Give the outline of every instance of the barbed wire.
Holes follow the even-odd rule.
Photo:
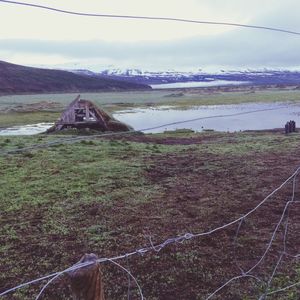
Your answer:
[[[252,209],[240,217],[230,222],[218,227],[199,233],[186,233],[182,235],[168,239],[159,244],[154,245],[150,239],[150,245],[143,248],[140,248],[131,252],[110,258],[100,258],[95,261],[98,263],[110,262],[117,265],[125,271],[135,282],[139,290],[142,300],[143,298],[143,293],[141,288],[135,277],[125,268],[117,263],[115,262],[122,259],[127,259],[132,256],[139,255],[143,255],[150,252],[158,252],[167,246],[172,244],[181,243],[185,241],[200,237],[208,236],[214,233],[227,228],[235,224],[238,224],[237,232],[240,230],[241,222],[243,221],[249,216],[255,212],[275,194],[293,180],[293,188],[291,200],[287,201],[284,207],[283,211],[277,224],[276,225],[266,249],[260,259],[249,270],[245,272],[241,269],[241,274],[230,279],[207,297],[206,300],[210,299],[225,287],[229,285],[232,282],[244,278],[252,278],[259,282],[263,282],[263,280],[256,276],[250,273],[263,261],[270,249],[273,243],[279,228],[285,217],[291,203],[295,202],[296,179],[300,171],[300,165],[294,173],[290,176]],[[87,262],[85,263],[78,263],[62,271],[56,272],[39,278],[19,285],[0,293],[0,296],[4,296],[17,290],[41,281],[48,280],[47,282],[40,291],[36,299],[38,300],[48,286],[60,276],[68,272],[72,271],[94,264],[96,262]],[[293,287],[299,284],[299,282],[273,292],[268,292],[269,285],[266,286],[266,290],[262,297],[281,292],[285,290]],[[286,250],[286,241],[288,229],[287,229],[289,218],[289,214],[287,214],[284,237],[284,250]],[[271,285],[271,278],[273,278],[278,268],[275,266],[269,281]],[[239,236],[236,232],[235,239]],[[279,265],[280,262],[277,261],[276,265]]]
[[[108,262],[112,263],[126,272],[129,277],[128,285],[130,286],[130,277],[134,281],[139,291],[141,299],[144,299],[142,288],[136,279],[129,270],[116,261],[136,255],[143,255],[150,252],[159,252],[169,245],[179,243],[196,238],[210,235],[238,223],[238,225],[234,239],[234,260],[241,274],[233,277],[226,282],[209,295],[205,300],[209,300],[224,288],[233,282],[245,278],[253,279],[257,282],[265,284],[266,287],[264,292],[259,299],[264,300],[269,296],[300,285],[300,281],[270,292],[269,290],[274,277],[285,255],[299,258],[299,253],[295,256],[289,255],[286,251],[286,247],[290,214],[290,207],[295,201],[296,179],[299,173],[300,168],[296,168],[298,169],[285,181],[280,186],[274,190],[255,207],[241,217],[219,227],[200,233],[186,233],[180,236],[170,238],[157,245],[153,243],[149,236],[150,246],[138,249],[132,252],[110,258],[101,258],[96,261],[98,263]],[[264,252],[258,261],[249,269],[245,272],[238,264],[236,257],[236,246],[241,227],[247,217],[258,209],[278,191],[291,181],[293,179],[293,184],[292,199],[286,202],[280,218],[273,231],[269,242]],[[225,22],[216,22],[186,19],[166,17],[140,16],[126,15],[100,14],[85,13],[65,10],[52,7],[29,3],[5,0],[0,0],[3,3],[27,6],[66,14],[89,17],[115,18],[178,22],[239,27],[272,31],[295,35],[300,35],[300,32],[292,31],[286,29],[263,26],[242,24]],[[8,150],[0,154],[8,154],[48,147],[63,143],[70,143],[78,141],[102,137],[126,134],[159,129],[164,127],[213,118],[218,118],[249,114],[259,112],[278,109],[279,108],[271,109],[258,110],[233,114],[203,117],[180,121],[165,124],[143,129],[127,132],[110,133],[85,137],[78,137],[59,140],[40,145],[35,145],[18,149]],[[280,227],[285,220],[283,239],[282,251],[276,262],[268,281],[266,282],[257,276],[250,274],[264,261],[272,246]],[[42,295],[49,286],[58,278],[65,273],[83,268],[95,262],[84,263],[76,264],[64,270],[47,275],[19,285],[0,293],[1,297],[27,286],[46,280],[48,281],[39,292],[35,299],[39,300]]]
[[[213,116],[200,117],[167,123],[151,127],[144,128],[135,130],[118,132],[111,132],[86,136],[79,136],[74,137],[64,138],[41,144],[35,144],[31,146],[27,147],[12,149],[5,151],[0,151],[0,155],[5,155],[27,151],[55,146],[60,144],[78,142],[78,141],[89,140],[105,137],[126,135],[150,131],[181,124],[209,119],[220,118],[232,117],[242,115],[247,115],[249,114],[283,109],[288,107],[288,105],[284,105],[279,107],[254,110],[250,111],[229,114],[211,115]]]
[[[16,5],[24,6],[46,10],[65,14],[78,16],[89,17],[98,17],[103,18],[122,19],[143,20],[156,21],[160,21],[175,22],[188,23],[208,25],[214,25],[235,27],[239,27],[253,29],[273,31],[278,32],[295,35],[300,35],[300,32],[290,30],[281,28],[269,27],[270,26],[253,25],[237,23],[227,22],[207,21],[182,18],[166,17],[147,16],[135,15],[126,15],[110,14],[88,13],[66,10],[48,6],[31,3],[27,3],[23,2],[6,0],[0,0],[0,2]]]
[[[136,278],[134,277],[130,271],[118,263],[112,260],[108,259],[109,261],[117,266],[127,273],[129,276],[130,279],[131,277],[134,281],[139,291],[141,298],[141,300],[144,300],[144,298],[143,294],[142,289]],[[130,286],[130,283],[127,284]],[[129,292],[128,293],[129,295]]]
[[[292,288],[297,286],[300,285],[300,281],[298,282],[297,282],[293,284],[287,286],[283,288],[273,291],[268,293],[267,295],[271,295],[279,293]]]
[[[265,251],[257,263],[245,272],[241,270],[242,275],[237,276],[232,278],[220,287],[208,297],[205,299],[207,300],[211,299],[216,293],[220,291],[229,284],[233,281],[242,278],[249,277],[254,278],[259,281],[262,282],[264,281],[255,276],[250,274],[253,270],[259,266],[265,258],[269,251],[271,247],[276,236],[276,234],[281,224],[290,205],[293,201],[293,200],[287,202],[285,206],[279,221],[276,226],[274,231],[273,232],[270,240]],[[283,252],[276,264],[276,265],[268,282],[266,288],[266,292],[258,299],[266,299],[268,290],[272,280],[275,274],[283,255],[284,255],[284,252]],[[284,240],[286,237],[287,231],[286,229]],[[298,175],[298,173],[294,176]]]
[[[266,287],[265,291],[259,298],[259,300],[266,300],[268,295],[275,294],[285,289],[281,289],[270,293],[269,290],[271,283],[282,260],[286,252],[286,246],[288,230],[289,219],[290,205],[295,202],[296,180],[299,173],[299,168],[298,172],[294,173],[292,191],[292,195],[291,200],[286,203],[280,218],[272,234],[271,238],[265,251],[257,263],[253,266],[246,272],[243,269],[239,268],[242,274],[238,276],[232,278],[211,294],[206,300],[210,299],[217,293],[233,281],[243,278],[248,277],[253,278],[260,282],[263,282],[263,280],[257,277],[250,274],[253,270],[259,266],[266,256],[270,249],[276,236],[276,234],[286,215],[285,225],[284,227],[283,246],[283,250],[276,263],[272,273],[267,283],[266,282]],[[239,233],[242,222],[242,220],[238,227],[235,238],[236,240]],[[296,286],[292,284],[289,288]],[[234,259],[236,260],[236,256]]]
[[[266,300],[268,295],[268,291],[270,287],[272,281],[280,264],[281,264],[283,258],[284,258],[286,251],[286,247],[288,231],[289,223],[290,211],[290,207],[289,205],[285,222],[284,230],[283,243],[283,250],[277,261],[270,278],[268,282],[267,287],[265,292],[262,296],[264,300]],[[296,180],[297,176],[296,175],[293,180],[293,191],[292,196],[291,203],[295,201]]]

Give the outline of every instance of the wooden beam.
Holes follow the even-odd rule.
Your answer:
[[[85,254],[78,263],[91,262],[91,265],[72,271],[68,272],[69,277],[71,281],[71,285],[73,300],[105,300],[104,295],[104,289],[102,279],[102,274],[100,264],[96,262],[98,258],[95,254]]]
[[[86,116],[85,114],[86,120],[87,122],[89,119],[89,106],[87,102],[85,105],[85,110]]]

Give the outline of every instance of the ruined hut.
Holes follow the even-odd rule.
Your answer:
[[[129,131],[133,129],[131,127],[115,119],[111,116],[88,100],[81,99],[80,95],[75,99],[70,104],[62,114],[58,120],[47,132],[49,133],[73,128],[78,129],[88,129],[100,131],[112,131],[116,132],[121,131]]]

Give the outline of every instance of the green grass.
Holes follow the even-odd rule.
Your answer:
[[[38,112],[14,113],[4,114],[0,114],[0,127],[18,126],[16,125],[33,124],[47,122],[55,122],[58,118],[60,115],[60,113],[50,112],[45,112],[42,111]]]
[[[118,197],[119,191],[112,191],[115,185],[126,187],[126,191],[122,191],[122,193],[129,193],[138,202],[138,194],[142,197],[140,189],[143,184],[142,177],[137,171],[141,169],[142,162],[138,159],[140,151],[144,155],[151,151],[146,148],[146,145],[134,144],[130,144],[112,141],[112,142],[91,143],[81,142],[71,145],[61,145],[52,147],[48,149],[35,152],[33,154],[26,152],[19,155],[13,163],[15,167],[11,168],[12,164],[8,164],[8,169],[2,167],[1,174],[2,195],[6,198],[10,198],[10,191],[14,191],[13,193],[19,196],[12,202],[5,203],[5,207],[1,206],[3,210],[9,209],[10,211],[20,209],[25,205],[39,205],[50,200],[57,201],[64,197],[71,199],[73,203],[77,201],[88,203],[95,200],[95,196],[98,201],[106,201],[106,195],[96,196],[103,191],[111,191],[110,197],[114,198]],[[28,145],[26,137],[22,145]],[[6,159],[2,157],[2,163],[4,163]],[[17,144],[19,145],[21,138]]]
[[[180,109],[187,109],[193,106],[206,105],[235,104],[263,102],[267,103],[278,102],[300,102],[300,90],[268,88],[263,90],[256,89],[254,93],[250,93],[246,90],[242,91],[239,90],[226,92],[217,90],[209,92],[202,90],[188,90],[184,92],[182,97],[171,96],[175,91],[161,90],[130,92],[84,93],[81,98],[88,99],[101,106],[107,111],[111,113],[136,107],[161,106],[169,106]],[[9,112],[9,110],[17,106],[41,102],[42,101],[57,102],[59,107],[66,107],[78,94],[42,94],[40,95],[27,95],[5,96],[0,97],[0,127],[24,124],[32,124],[42,122],[52,122],[56,120],[60,113],[56,111],[22,112]],[[62,108],[57,109],[62,111]]]
[[[235,92],[226,92],[218,93],[210,95],[200,95],[202,96],[191,95],[189,99],[185,99],[176,101],[179,106],[184,106],[188,104],[193,105],[210,105],[231,104],[254,103],[262,103],[284,102],[289,101],[293,102],[296,101],[300,101],[300,92],[293,90],[268,90],[256,91],[255,93]]]
[[[278,132],[224,133],[207,132],[197,133],[179,131],[155,135],[131,137],[109,140],[97,139],[55,146],[12,155],[0,155],[0,241],[0,290],[54,271],[59,271],[79,260],[82,254],[94,252],[101,256],[114,256],[149,244],[149,234],[155,243],[184,232],[199,232],[229,221],[247,211],[286,178],[294,169],[300,154],[300,143],[299,134],[286,136]],[[232,239],[235,230],[227,230],[217,235],[168,247],[157,254],[131,258],[121,264],[128,265],[141,284],[147,299],[202,299],[230,276],[236,274],[235,265],[232,261]],[[242,231],[241,244],[241,258],[256,259],[263,249],[271,229],[266,224],[265,213],[272,224],[281,205],[280,198],[274,198],[268,207],[262,207],[262,214],[248,221]],[[112,265],[103,264],[107,299],[120,299],[125,297],[127,289],[127,276]],[[58,136],[30,136],[26,137],[0,137],[0,150],[8,150],[47,142],[66,137]],[[254,283],[248,281],[233,285],[215,299],[254,299],[258,288]],[[63,288],[68,282],[63,280],[49,287],[43,299],[70,299],[68,288]],[[284,270],[284,276],[275,277],[275,287],[281,287],[300,279],[297,269],[293,264]],[[12,299],[31,299],[36,292],[36,288],[20,290]],[[280,299],[296,300],[298,295],[293,291],[287,291]],[[267,257],[267,265],[273,266],[273,257]],[[266,277],[271,269],[266,268],[261,275]],[[182,143],[182,139],[190,140],[189,144]],[[167,141],[178,142],[171,145]]]
[[[261,133],[255,133],[255,139],[252,134],[246,133],[241,132],[241,134],[224,137],[217,138],[215,144],[209,144],[206,146],[204,146],[205,152],[208,153],[225,156],[230,155],[241,156],[272,152],[273,153],[279,153],[284,152],[288,149],[296,149],[299,143],[298,138],[299,138],[298,134],[283,135],[279,135],[273,134],[268,135]]]

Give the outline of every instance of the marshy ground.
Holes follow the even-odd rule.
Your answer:
[[[300,102],[300,91],[298,86],[271,86],[267,87],[263,86],[229,86],[225,87],[195,88],[166,90],[139,91],[135,92],[121,92],[83,93],[81,98],[90,100],[103,108],[106,112],[113,113],[126,109],[137,108],[169,106],[182,110],[188,109],[194,106],[207,105],[232,104],[251,103],[296,102]],[[38,95],[27,95],[5,96],[0,96],[0,128],[10,127],[16,125],[34,124],[39,123],[56,121],[60,114],[68,104],[76,98],[78,94],[42,94]]]

